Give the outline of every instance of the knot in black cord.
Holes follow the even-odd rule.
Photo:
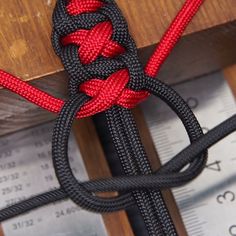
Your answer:
[[[83,83],[94,78],[98,78],[104,80],[117,71],[123,69],[127,69],[129,73],[129,82],[127,87],[135,91],[139,91],[143,89],[145,82],[145,78],[143,70],[138,58],[136,46],[132,38],[129,33],[127,24],[115,2],[111,0],[101,1],[101,5],[95,10],[83,5],[86,1],[81,1],[80,6],[76,5],[78,12],[73,11],[68,5],[68,2],[64,0],[58,0],[53,15],[53,24],[52,43],[56,53],[61,59],[64,66],[70,77],[69,84],[69,94],[73,95],[78,93],[78,87]],[[89,52],[94,53],[94,57],[89,57]],[[71,4],[75,3],[77,1],[71,1]],[[109,29],[104,30],[105,26]],[[107,36],[106,40],[102,39]],[[101,48],[98,49],[100,43]]]
[[[78,87],[89,82],[95,77],[104,80],[118,71],[127,69],[130,77],[128,88],[134,91],[145,90],[145,96],[151,93],[159,97],[163,100],[175,111],[182,121],[188,133],[192,143],[203,135],[202,131],[195,117],[187,105],[177,93],[162,82],[155,80],[144,75],[143,69],[137,55],[137,49],[134,42],[129,33],[127,25],[119,9],[113,1],[103,1],[96,9],[84,10],[84,5],[77,6],[68,5],[66,1],[59,0],[55,8],[53,16],[53,35],[52,40],[55,51],[62,61],[66,70],[70,76],[69,85],[70,99],[65,105],[60,114],[54,129],[53,138],[53,160],[56,174],[62,188],[71,199],[82,207],[93,211],[100,212],[116,211],[132,205],[134,201],[131,195],[132,191],[139,191],[145,189],[156,189],[174,187],[184,184],[196,177],[203,170],[206,160],[205,154],[201,154],[198,158],[187,159],[187,157],[177,156],[167,163],[159,170],[152,174],[148,161],[143,159],[140,163],[133,161],[129,162],[132,171],[124,172],[130,177],[124,177],[97,181],[86,183],[80,183],[74,177],[69,164],[67,150],[68,140],[73,120],[76,114],[88,101],[88,97],[82,95],[78,95]],[[140,149],[140,160],[146,156],[138,136],[138,131],[130,132],[133,120],[123,109],[120,113],[121,117],[116,107],[116,113],[112,107],[107,113],[108,123],[112,136],[112,138],[118,150],[120,145],[117,140],[126,142],[125,147],[130,145],[127,149],[141,148],[132,151],[132,155]],[[126,194],[111,198],[103,198],[95,196],[95,192],[101,191],[121,191],[126,192]],[[128,162],[128,160],[123,160],[126,154],[131,155],[121,151],[121,162]],[[189,165],[185,172],[180,170]],[[127,143],[128,139],[135,141]],[[121,127],[122,122],[126,125]]]

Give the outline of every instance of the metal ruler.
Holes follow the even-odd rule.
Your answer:
[[[173,193],[175,198],[189,236],[236,236],[236,138],[236,134],[233,133],[209,150],[209,157],[208,162],[204,171],[199,177],[190,183],[180,188],[173,189]],[[174,86],[175,89],[179,92],[192,108],[205,132],[212,128],[232,115],[236,113],[236,104],[234,98],[228,85],[221,73],[217,73]],[[156,148],[162,163],[166,162],[181,150],[189,144],[188,138],[182,124],[171,110],[162,102],[155,98],[151,98],[142,106],[148,126]]]
[[[6,136],[0,138],[0,208],[2,208],[28,198],[33,195],[58,187],[59,185],[54,172],[51,155],[51,138],[53,123],[49,123],[40,126],[25,130]],[[102,218],[100,215],[85,211],[80,208],[68,199],[57,203],[48,205],[2,223],[3,232],[5,236],[20,236],[24,235],[31,236],[43,236],[47,235],[54,236],[107,236],[106,229]],[[76,177],[83,181],[89,179],[76,141],[72,134],[69,143],[69,157],[73,167],[73,172]]]

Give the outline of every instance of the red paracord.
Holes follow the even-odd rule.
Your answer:
[[[157,74],[161,66],[164,62],[178,41],[189,23],[197,12],[204,0],[187,0],[165,33],[160,42],[157,46],[153,54],[150,58],[146,66],[145,70],[146,74],[150,76],[151,77],[156,77]]]
[[[98,24],[90,30],[79,30],[75,32],[70,34],[62,39],[62,45],[74,44],[79,46],[78,54],[79,54],[81,62],[84,64],[88,64],[96,60],[98,56],[102,55],[102,56],[110,58],[118,55],[124,53],[125,49],[121,46],[115,42],[111,40],[112,36],[112,24],[108,21],[104,22]]]
[[[80,86],[80,91],[93,98],[81,108],[79,113],[79,117],[87,117],[106,110],[114,105],[119,105],[128,108],[132,108],[136,106],[136,104],[144,100],[148,95],[148,93],[144,91],[139,92],[128,89],[127,85],[129,81],[129,74],[127,69],[123,69],[114,73],[105,80],[96,79],[92,79],[85,82]],[[84,64],[88,64],[93,62],[101,55],[105,57],[111,58],[123,53],[124,53],[125,49],[117,43],[111,40],[112,36],[112,24],[108,21],[98,24],[90,30],[79,30],[70,34],[62,39],[62,44],[65,46],[71,44],[79,46],[78,52],[80,60]],[[72,0],[67,7],[69,14],[76,15],[76,14],[86,12],[90,9],[94,10],[92,2],[89,2],[90,5],[85,10],[85,1],[81,2],[80,0]]]
[[[132,108],[145,99],[149,94],[145,91],[133,91],[127,88],[129,80],[129,75],[128,70],[124,69],[113,73],[107,80],[101,80],[95,78],[84,83],[80,86],[80,91],[85,93],[92,98],[89,102],[84,105],[76,117],[79,118],[89,116],[105,110],[114,105],[119,105],[128,108]],[[95,60],[101,55],[109,58],[114,57],[124,52],[124,48],[112,40],[112,26],[110,22],[104,22],[98,24],[90,30],[79,30],[67,36],[62,39],[62,44],[66,45],[71,43],[79,45],[78,53],[82,63],[87,64]],[[149,61],[145,69],[146,74],[152,77],[155,77],[161,66],[181,36],[184,30],[197,11],[204,0],[187,0],[167,31]],[[49,111],[58,113],[62,108],[64,101],[56,98],[1,70],[0,71],[0,85],[23,97],[29,101]],[[99,0],[71,0],[67,7],[69,14],[74,15],[80,14],[86,12],[90,12],[97,11],[104,4]]]

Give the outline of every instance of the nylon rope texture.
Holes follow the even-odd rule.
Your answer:
[[[53,28],[52,41],[55,51],[60,58],[70,78],[69,83],[69,101],[63,101],[35,88],[4,71],[0,71],[0,85],[18,94],[39,106],[52,112],[59,113],[53,132],[52,149],[52,156],[55,172],[61,187],[56,190],[44,193],[1,210],[0,211],[0,220],[2,221],[36,208],[65,198],[69,198],[81,207],[88,210],[100,213],[117,211],[123,209],[127,209],[133,205],[137,205],[145,223],[148,235],[177,235],[176,231],[160,191],[161,188],[177,187],[187,183],[198,176],[204,168],[207,160],[207,149],[230,133],[236,130],[236,116],[232,117],[204,135],[197,120],[191,110],[182,98],[172,89],[157,79],[154,79],[163,63],[181,36],[184,30],[203,2],[203,0],[187,0],[166,32],[144,70],[139,61],[135,44],[128,31],[128,27],[120,11],[113,0],[58,0],[53,15]],[[117,151],[125,176],[83,182],[79,182],[73,175],[68,159],[67,146],[73,119],[91,116],[100,112],[106,112],[107,124]],[[167,103],[176,113],[183,123],[192,144],[177,155],[153,174],[133,118],[129,110],[147,98],[152,93]],[[96,192],[112,192],[114,191],[123,192],[119,195],[111,198],[104,198],[96,196]]]

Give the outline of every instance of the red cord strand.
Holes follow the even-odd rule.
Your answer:
[[[112,75],[105,81],[97,79],[90,80],[81,85],[80,90],[93,98],[81,109],[76,118],[79,118],[92,115],[105,110],[115,104],[128,108],[132,108],[139,102],[144,100],[149,94],[144,91],[137,92],[126,88],[126,86],[129,81],[129,75],[127,70],[120,70]],[[80,46],[78,52],[82,62],[85,64],[90,63],[96,59],[100,55],[107,57],[113,57],[124,52],[124,48],[115,42],[111,40],[112,36],[112,26],[110,22],[104,22],[97,25],[92,30],[79,30],[63,38],[61,42],[65,45],[72,43]],[[181,36],[186,27],[198,10],[204,0],[187,0],[164,35],[145,68],[145,72],[152,77],[156,76],[160,68]],[[0,86],[20,95],[29,101],[49,111],[58,113],[62,108],[64,101],[56,98],[36,88],[4,71],[0,70]],[[71,0],[67,7],[69,14],[74,15],[80,14],[86,12],[94,12],[104,5],[100,0]]]
[[[17,94],[40,107],[41,107],[52,112],[56,112],[56,113],[60,112],[61,109],[64,103],[63,101],[52,96],[32,86],[18,78],[8,73],[1,70],[0,71],[0,85],[5,88]]]
[[[204,0],[187,0],[167,30],[159,43],[156,48],[153,54],[150,58],[146,66],[145,70],[146,74],[152,77],[156,77],[157,74],[161,66],[167,58],[170,53],[180,38],[187,26],[199,9],[202,4],[203,4]]]

